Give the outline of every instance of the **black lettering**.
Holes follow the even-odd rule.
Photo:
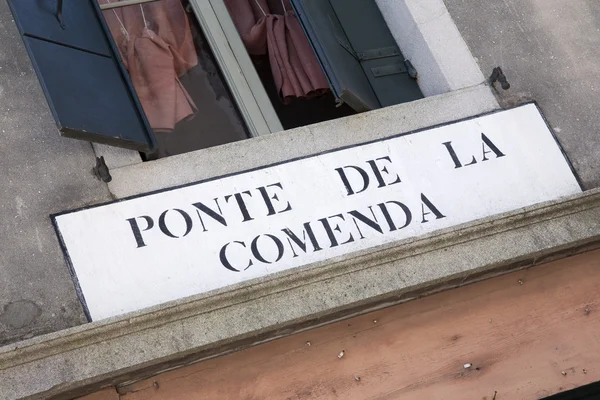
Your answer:
[[[252,241],[251,246],[252,253],[256,259],[264,263],[269,264],[280,261],[283,256],[284,252],[284,247],[282,242],[276,236],[269,234],[259,235]],[[278,254],[276,260],[272,261],[267,261],[259,250],[258,245],[258,240],[263,236],[271,239],[275,244],[278,250]]]
[[[331,243],[330,248],[335,247],[340,245],[335,235],[334,230],[342,234],[342,231],[339,225],[340,224],[336,224],[334,228],[331,227],[329,220],[329,218],[340,218],[343,222],[345,220],[342,214],[338,214],[326,218],[318,219],[323,225],[326,232]],[[349,238],[345,242],[341,243],[342,245],[355,241],[351,233],[349,233]]]
[[[380,170],[380,166],[375,162],[382,160],[386,160],[391,164],[392,162],[389,156],[384,156],[386,157],[381,157],[374,160],[368,160],[367,162],[371,167],[378,182],[378,188],[380,188],[391,185],[396,184],[401,182],[400,176],[396,174],[394,181],[390,183],[386,183],[382,174],[382,172],[389,175],[390,173],[385,165]]]
[[[469,166],[477,163],[475,156],[472,156],[472,158],[471,162],[465,165],[465,166]]]
[[[445,218],[445,217],[433,204],[424,194],[421,194],[422,208],[422,223],[430,222],[425,218],[425,217],[433,212],[437,219]],[[425,212],[425,206],[429,207],[427,208],[432,212]]]
[[[218,213],[201,202],[191,204],[198,209],[196,211],[200,220],[204,232],[208,231],[207,230],[201,215],[200,212],[201,211],[208,216],[220,223],[224,226],[227,226],[227,223],[225,219],[222,214],[222,211],[218,203],[218,198],[214,198],[217,208],[219,212]]]
[[[493,142],[483,133],[482,134],[482,149],[483,157],[482,161],[487,161],[488,159],[485,155],[492,152],[495,152],[496,158],[504,157],[505,156]],[[486,144],[491,150],[492,151],[486,151]]]
[[[245,194],[252,198],[252,194],[248,191],[245,191],[240,193],[236,193],[233,195],[228,195],[224,197],[226,202],[229,202],[229,199],[233,196],[237,203],[243,218],[242,222],[246,222],[254,219],[249,215],[249,213],[246,205],[243,199],[242,194]]]
[[[281,229],[288,237],[287,239],[294,256],[294,258],[298,256],[294,249],[294,247],[292,244],[292,240],[305,254],[307,251],[307,245],[306,236],[307,234],[313,248],[313,252],[319,251],[323,249],[319,245],[315,235],[309,222],[307,222],[303,225],[304,229],[302,232],[302,240],[292,231],[288,228]]]
[[[367,173],[361,168],[351,165],[335,169],[338,173],[346,189],[348,196],[360,193],[364,191],[368,188],[369,182],[369,178]],[[344,173],[344,168],[350,168],[358,172],[362,180],[362,188],[359,190],[355,190],[352,186],[345,172]]]
[[[390,201],[378,204],[378,206],[381,210],[388,224],[389,230],[390,232],[407,227],[412,221],[412,214],[409,208],[404,204],[400,202],[396,201]],[[394,204],[400,207],[404,213],[405,221],[403,225],[399,227],[397,227],[391,215],[387,206],[388,204],[390,205]]]
[[[455,165],[455,169],[463,167],[458,157],[451,144],[451,141],[448,142],[441,143],[447,148],[447,149]]]
[[[167,210],[162,213],[159,218],[159,227],[164,234],[168,236],[173,238],[177,238],[184,237],[189,234],[193,226],[192,218],[184,211],[179,209],[173,209],[171,210]],[[186,229],[185,233],[181,236],[176,236],[170,231],[166,225],[166,216],[169,211],[177,211],[183,218],[186,224]]]
[[[241,270],[239,270],[233,267],[227,257],[226,251],[227,251],[228,246],[232,244],[232,243],[241,245],[242,247],[246,248],[245,242],[235,241],[234,242],[228,243],[223,246],[220,251],[220,260],[223,266],[228,269],[234,272],[241,272]],[[246,270],[251,266],[253,265],[253,262],[250,258],[248,265],[243,269]]]
[[[447,149],[455,165],[455,169],[463,167],[463,166],[458,157],[451,144],[451,141],[442,143]],[[474,155],[470,163],[465,165],[466,166],[472,165],[477,163],[477,162]]]
[[[361,240],[365,238],[356,221],[358,220],[372,229],[382,234],[384,233],[381,227],[378,222],[374,212],[371,205],[369,208],[373,217],[373,220],[358,211],[354,210],[348,212],[353,218],[354,223],[361,237]]]
[[[138,218],[144,219],[146,222],[146,228],[142,231],[148,231],[154,227],[154,223],[153,219],[148,216],[139,216],[141,217],[127,219],[130,225],[135,239],[137,244],[137,248],[144,247],[146,246],[141,233],[140,229],[136,220]]]
[[[283,190],[281,183],[277,183],[269,185],[265,187],[260,187],[256,189],[260,192],[268,211],[268,216],[274,215],[292,210],[290,203],[288,202],[284,209],[280,211],[276,211],[274,206],[272,200],[280,201],[277,194],[273,193],[274,194],[268,194],[267,188],[276,187]]]

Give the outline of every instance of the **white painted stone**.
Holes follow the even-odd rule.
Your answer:
[[[535,105],[529,105],[414,133],[357,146],[109,204],[56,216],[56,223],[92,318],[97,320],[222,287],[250,279],[481,218],[491,215],[580,192],[576,179]],[[350,195],[337,169],[351,165],[361,168],[369,178],[369,186],[362,192],[363,182],[357,169],[344,168],[354,194]],[[221,222],[198,209],[199,202],[223,217]],[[246,221],[233,193],[245,193],[241,195],[247,209]],[[306,244],[305,251],[284,232],[287,228]],[[385,185],[380,184],[368,160],[376,162]],[[264,187],[272,205],[271,215],[259,187]],[[450,144],[463,167],[457,168],[449,152]],[[497,147],[496,151],[482,141],[482,134]],[[141,232],[136,240],[132,226],[137,223]],[[220,256],[223,251],[230,265],[226,269]],[[314,244],[305,230],[308,225],[314,234]],[[371,227],[364,223],[365,217],[374,220]],[[401,209],[410,210],[411,221],[407,224],[407,212]],[[424,205],[422,194],[432,203]],[[334,239],[327,235],[327,222]],[[476,163],[467,166],[474,156]],[[146,230],[150,218],[153,226]]]
[[[406,58],[410,59],[419,74],[418,82],[422,92],[426,96],[436,95],[482,83],[485,79],[477,64],[442,0],[375,0],[392,34]]]

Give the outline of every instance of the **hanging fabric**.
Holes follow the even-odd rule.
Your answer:
[[[193,117],[197,108],[190,96],[179,80],[188,70],[197,65],[198,61],[187,16],[179,0],[162,0],[162,1],[110,9],[103,13],[123,59],[150,125],[155,131],[168,132],[173,130],[177,122]],[[100,4],[113,3],[117,0],[98,0]]]
[[[288,0],[224,0],[228,10],[249,54],[255,56],[268,55],[275,84],[282,101],[287,104],[294,98],[307,97],[322,94],[329,90],[329,85],[316,57]]]

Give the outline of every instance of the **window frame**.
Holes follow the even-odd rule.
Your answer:
[[[252,137],[283,131],[284,129],[266,92],[252,62],[236,29],[223,0],[189,0],[197,20],[212,50],[221,71]]]

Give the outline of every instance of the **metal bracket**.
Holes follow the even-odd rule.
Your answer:
[[[357,53],[352,47],[348,41],[342,38],[336,34],[336,38],[339,44],[358,61],[365,61],[389,57],[393,57],[401,55],[400,49],[396,46],[392,46],[380,48],[371,49],[367,50]]]
[[[503,90],[507,90],[510,88],[510,84],[507,80],[507,79],[502,70],[500,66],[494,68],[492,73],[490,77],[489,78],[490,85],[494,86],[493,85],[496,81],[500,82],[501,86]]]
[[[99,157],[96,157],[96,164],[94,168],[93,166],[93,173],[98,179],[108,183],[112,180],[112,178],[110,174],[108,166],[106,164],[103,156]]]
[[[376,77],[380,77],[384,76],[404,73],[408,72],[404,64],[402,63],[396,63],[398,64],[393,64],[371,68],[372,75]]]

